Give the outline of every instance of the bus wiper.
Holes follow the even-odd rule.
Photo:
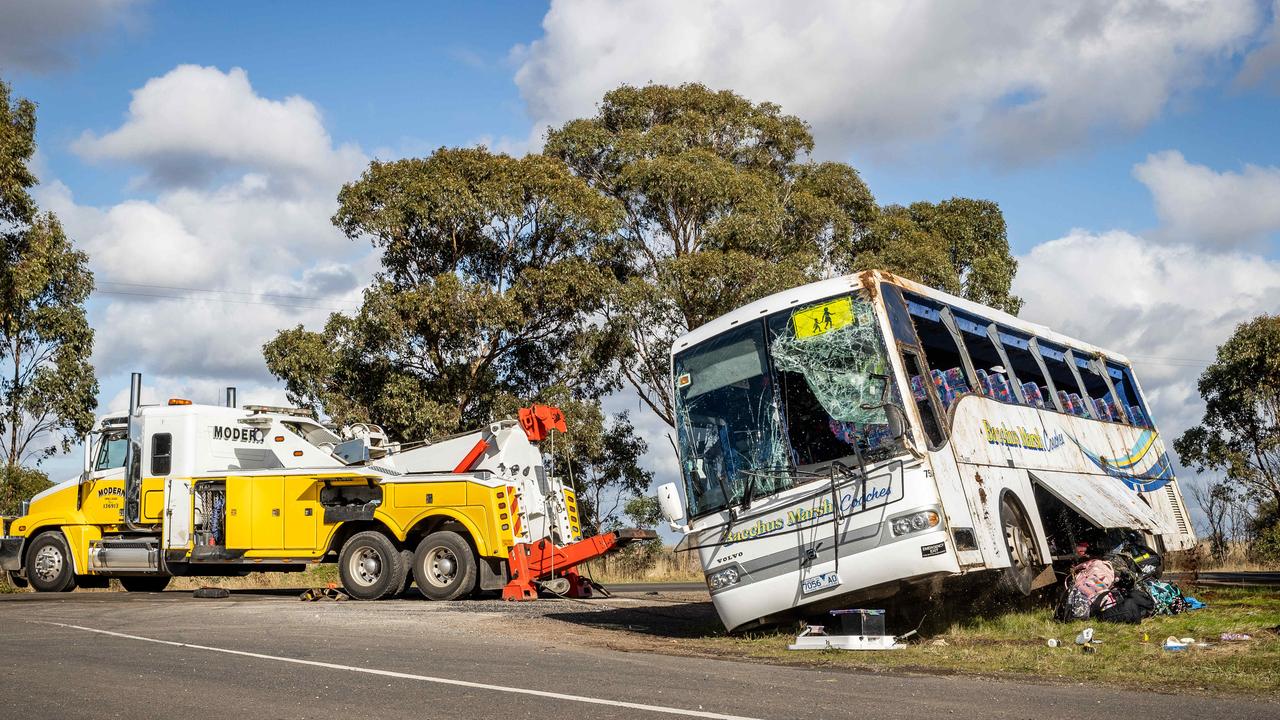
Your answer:
[[[751,504],[754,499],[756,484],[756,478],[754,473],[748,473],[743,493],[742,510],[750,510]]]

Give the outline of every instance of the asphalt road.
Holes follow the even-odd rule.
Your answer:
[[[679,643],[679,622],[668,625],[636,600],[443,603],[419,601],[300,603],[290,594],[236,594],[226,600],[195,600],[186,591],[160,594],[90,593],[0,596],[0,718],[49,718],[503,718],[910,718],[958,716],[972,718],[1186,718],[1193,717],[1276,718],[1278,705],[1258,702],[971,678],[806,669],[618,650],[584,638],[610,632],[600,628],[628,624],[628,613],[648,613],[646,621],[630,627]]]

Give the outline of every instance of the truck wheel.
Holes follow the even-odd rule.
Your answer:
[[[156,593],[163,592],[171,580],[171,576],[131,576],[119,578],[122,587],[129,592]]]
[[[68,545],[61,532],[54,531],[39,535],[28,547],[26,563],[28,579],[32,587],[38,592],[66,592],[74,590],[76,586],[73,563]]]
[[[401,587],[395,596],[402,596],[407,594],[410,590],[414,581],[414,577],[412,572],[414,553],[409,550],[401,550],[401,560],[402,564],[405,569],[405,578]]]
[[[1001,500],[1000,517],[1011,566],[1002,570],[1001,584],[1008,590],[1025,597],[1031,594],[1033,584],[1043,565],[1038,542],[1036,540],[1032,526],[1024,511],[1012,495],[1006,494]]]
[[[392,594],[402,588],[407,570],[403,564],[400,552],[383,533],[376,531],[364,531],[354,535],[343,544],[339,559],[339,576],[344,589],[351,597],[361,600],[377,600]]]
[[[458,533],[450,531],[437,531],[426,536],[419,544],[414,554],[413,574],[420,593],[429,600],[453,600],[468,594],[474,590],[477,580],[477,567],[475,555],[469,543]]]

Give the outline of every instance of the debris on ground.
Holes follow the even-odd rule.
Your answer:
[[[230,596],[230,592],[225,588],[207,586],[203,586],[193,591],[193,597],[203,599],[224,599]]]
[[[1079,621],[1094,618],[1105,621],[1136,624],[1144,618],[1160,615],[1176,615],[1189,610],[1204,608],[1203,603],[1183,593],[1177,585],[1159,580],[1163,570],[1163,561],[1157,552],[1145,546],[1127,540],[1100,557],[1084,557],[1071,568],[1064,582],[1062,596],[1055,615],[1060,621]]]
[[[327,587],[319,588],[311,588],[304,591],[300,594],[299,599],[303,601],[315,601],[327,599],[337,601],[343,601],[347,600],[351,597],[342,590],[334,583],[330,583]]]

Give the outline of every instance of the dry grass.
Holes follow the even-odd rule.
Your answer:
[[[675,552],[669,547],[664,547],[655,553],[653,562],[646,567],[643,563],[634,561],[625,554],[616,555],[605,559],[585,563],[579,571],[606,586],[611,583],[616,584],[653,582],[703,582],[704,574],[696,554],[689,552]]]
[[[1203,572],[1219,571],[1224,572],[1273,572],[1280,571],[1280,567],[1273,563],[1260,563],[1249,557],[1246,543],[1234,542],[1229,543],[1227,555],[1220,561],[1212,557],[1208,541],[1200,541],[1196,551],[1171,553],[1167,557],[1168,569],[1175,572],[1192,572],[1198,560],[1198,569]]]

